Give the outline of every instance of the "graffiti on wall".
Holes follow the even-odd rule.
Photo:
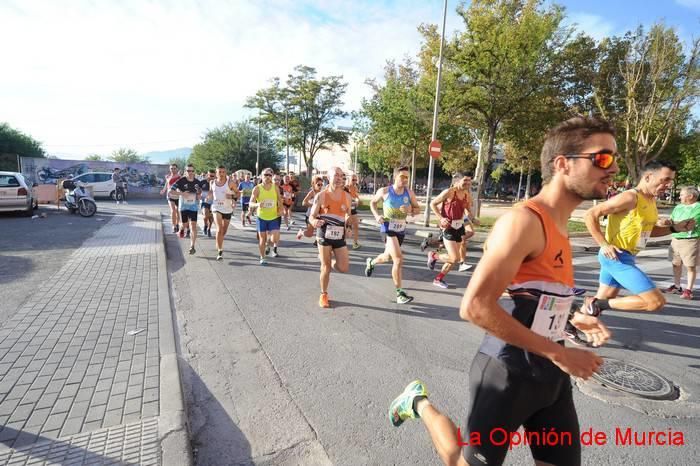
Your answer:
[[[54,184],[60,179],[73,178],[86,173],[112,173],[115,167],[120,168],[122,178],[127,184],[127,188],[130,193],[148,193],[155,194],[159,192],[164,183],[165,176],[168,172],[168,165],[150,164],[139,163],[135,164],[128,164],[100,161],[49,159],[21,157],[21,171],[26,178],[38,184]]]

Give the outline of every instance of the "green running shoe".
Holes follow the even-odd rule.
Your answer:
[[[397,427],[401,425],[406,419],[411,418],[416,419],[420,416],[414,411],[413,407],[414,399],[419,396],[427,397],[428,393],[427,389],[423,382],[419,380],[415,380],[410,383],[398,397],[394,399],[389,408],[389,417],[393,426]]]

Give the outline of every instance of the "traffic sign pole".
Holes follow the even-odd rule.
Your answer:
[[[432,132],[431,141],[435,142],[437,138],[439,102],[441,82],[443,49],[445,32],[445,27],[447,8],[447,0],[444,0],[444,5],[441,38],[438,61],[438,70],[436,86]],[[426,205],[423,226],[429,226],[430,216],[430,204],[433,186],[433,181],[434,163],[435,159],[432,155],[429,160],[428,179],[426,194]]]

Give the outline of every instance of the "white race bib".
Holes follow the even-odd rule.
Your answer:
[[[192,204],[196,202],[196,194],[194,193],[186,192],[181,194],[184,203],[188,204]]]
[[[273,208],[275,205],[275,201],[271,199],[266,199],[262,201],[260,206],[263,208]]]
[[[292,193],[287,191],[286,190],[283,194],[283,198],[287,200],[291,199],[292,197]]]
[[[333,225],[327,225],[325,231],[324,238],[330,240],[342,240],[343,238],[345,228],[343,226]]]
[[[557,297],[543,294],[540,297],[533,322],[531,326],[532,331],[549,339],[556,342],[564,339],[564,330],[574,298],[573,296],[567,297]]]
[[[405,231],[406,225],[406,220],[405,220],[394,219],[389,221],[388,230],[394,232],[401,233]]]
[[[640,250],[645,249],[646,245],[648,241],[651,236],[651,231],[642,231],[636,245],[636,249]]]
[[[216,200],[215,202],[215,206],[218,208],[224,208],[225,206],[225,201],[223,200]]]
[[[461,228],[464,224],[464,221],[460,219],[456,220],[452,220],[450,225],[452,229],[457,230]]]

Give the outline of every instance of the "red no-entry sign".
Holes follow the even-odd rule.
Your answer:
[[[441,153],[441,142],[438,140],[434,140],[430,143],[429,148],[429,153],[432,158],[436,159],[440,157]]]

